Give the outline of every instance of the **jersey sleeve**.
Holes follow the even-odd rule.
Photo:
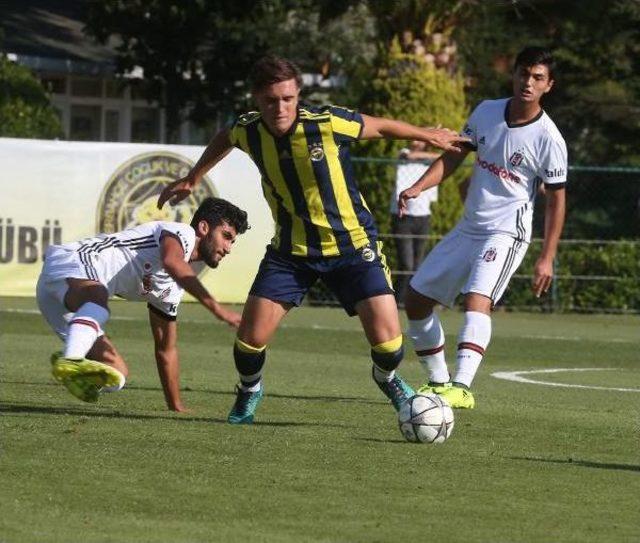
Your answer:
[[[240,149],[246,152],[248,148],[246,130],[247,125],[257,121],[260,117],[260,112],[249,112],[241,115],[233,122],[229,129],[229,137],[231,145]]]
[[[158,245],[163,236],[167,233],[177,238],[180,242],[185,255],[185,262],[187,262],[191,256],[195,245],[195,231],[190,225],[182,223],[172,223],[167,222],[161,224],[156,233]]]
[[[566,185],[568,168],[567,151],[566,145],[563,139],[549,138],[541,162],[538,174],[548,189],[557,189],[562,188]]]
[[[477,136],[478,122],[480,115],[479,111],[481,110],[483,103],[480,103],[474,110],[467,120],[460,134],[462,136],[467,137],[471,139],[471,141],[464,144],[465,147],[473,151],[477,151]]]
[[[364,122],[360,113],[356,111],[337,106],[331,106],[329,110],[330,114],[331,124],[333,132],[337,139],[346,143],[358,140],[362,132]]]

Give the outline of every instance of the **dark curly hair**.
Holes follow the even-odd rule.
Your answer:
[[[238,235],[243,233],[250,228],[247,218],[247,213],[243,210],[231,203],[221,198],[207,197],[200,205],[193,216],[190,224],[195,229],[201,220],[205,220],[212,229],[223,223],[223,221],[234,227]]]

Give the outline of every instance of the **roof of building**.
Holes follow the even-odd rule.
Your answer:
[[[57,71],[73,73],[104,73],[113,71],[115,55],[113,48],[108,45],[101,45],[84,34],[83,30],[89,4],[87,0],[66,1],[62,0],[2,0],[0,27],[4,33],[1,45],[1,51],[15,56],[20,63],[44,71]]]

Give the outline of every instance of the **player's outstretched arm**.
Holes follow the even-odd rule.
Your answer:
[[[544,238],[542,250],[534,268],[534,275],[532,287],[534,293],[537,298],[542,294],[547,292],[551,284],[553,276],[553,264],[564,223],[565,218],[566,200],[565,189],[561,188],[554,190],[546,190],[545,195],[546,202],[545,207],[545,225]]]
[[[157,205],[160,210],[168,200],[172,206],[187,197],[195,186],[207,172],[228,154],[233,149],[229,137],[229,129],[224,129],[216,134],[208,145],[198,161],[186,176],[173,182],[164,189],[159,197]]]
[[[179,412],[188,412],[182,403],[180,395],[179,378],[179,360],[177,346],[177,325],[176,321],[166,319],[149,309],[149,319],[155,346],[155,355],[159,377],[162,385],[167,406],[169,410]]]
[[[471,140],[467,137],[461,136],[455,131],[445,128],[421,128],[402,121],[378,117],[374,117],[366,115],[362,115],[364,123],[360,139],[376,139],[381,138],[394,139],[417,140],[423,141],[431,146],[455,153],[462,153],[462,144]]]
[[[200,281],[190,265],[184,261],[184,252],[180,243],[174,236],[166,235],[161,238],[161,255],[164,268],[176,282],[180,286],[200,302],[205,307],[219,319],[238,329],[241,319],[241,315],[229,309],[218,303]]]
[[[432,163],[424,174],[411,186],[401,192],[398,199],[398,212],[400,216],[403,216],[409,200],[416,198],[424,191],[439,184],[456,170],[470,151],[464,147],[460,152],[445,152]]]

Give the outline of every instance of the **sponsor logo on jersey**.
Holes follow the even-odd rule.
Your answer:
[[[156,202],[161,191],[170,183],[186,175],[193,166],[193,162],[178,154],[162,151],[137,155],[120,165],[111,175],[101,195],[97,209],[96,232],[105,233],[113,233],[150,221],[164,221],[188,223],[198,206],[205,198],[217,195],[210,180],[206,178],[194,188],[191,194],[176,206],[165,205],[162,210],[157,209]]]
[[[498,178],[504,181],[510,181],[520,183],[521,181],[520,177],[514,173],[501,166],[496,165],[495,163],[491,163],[478,157],[476,163],[483,169],[488,171]]]
[[[479,145],[485,145],[485,136],[482,136],[479,140],[479,142],[478,140]]]
[[[509,161],[513,166],[519,166],[522,162],[524,158],[524,155],[522,151],[518,150],[513,153],[510,158]]]
[[[473,135],[473,131],[469,125],[467,124],[466,124],[463,129],[463,133],[467,135]]]
[[[497,250],[495,247],[491,247],[486,251],[485,252],[482,258],[485,262],[491,262],[495,261],[497,254]]]
[[[545,169],[545,176],[548,178],[560,177],[564,177],[566,173],[564,169],[562,168],[556,168],[549,170],[550,169]]]

